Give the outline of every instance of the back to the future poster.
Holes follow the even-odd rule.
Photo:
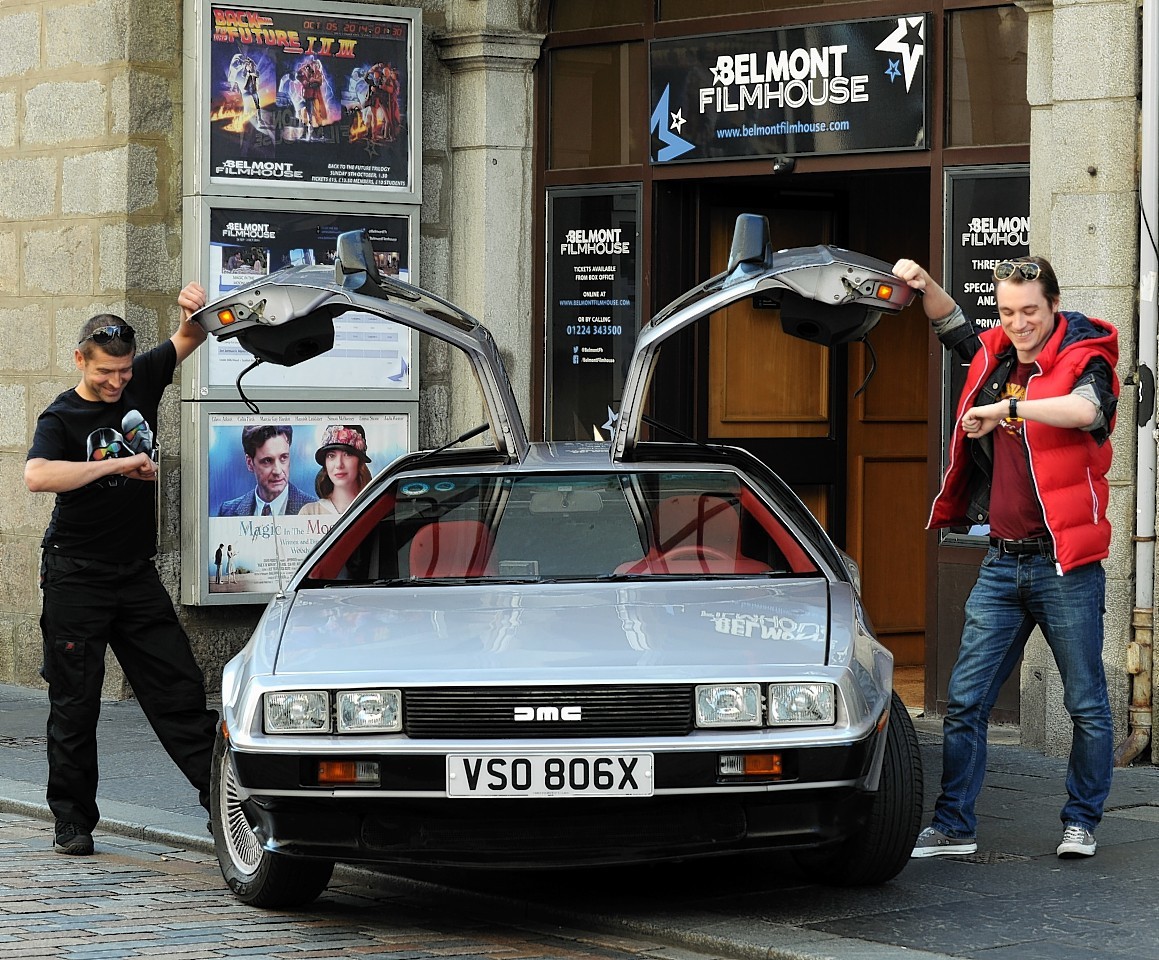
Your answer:
[[[351,186],[411,190],[410,107],[412,101],[411,20],[401,18],[322,15],[277,9],[216,5],[211,8],[210,175],[214,182]]]

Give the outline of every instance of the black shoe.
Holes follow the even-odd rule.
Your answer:
[[[79,824],[71,822],[62,822],[58,821],[55,826],[54,851],[61,854],[83,856],[93,855],[94,851],[94,844],[91,832]]]

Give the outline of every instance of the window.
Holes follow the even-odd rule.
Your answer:
[[[1027,13],[1014,6],[999,7],[956,11],[950,14],[947,42],[948,81],[947,85],[948,115],[947,146],[980,146],[1030,143],[1030,110],[1027,98]]]
[[[550,30],[557,31],[594,28],[625,25],[640,24],[645,21],[651,0],[569,0],[558,0],[552,7]]]
[[[549,131],[549,168],[556,169],[641,164],[646,162],[647,98],[639,93],[647,88],[647,67],[644,43],[631,42],[552,50],[549,55],[550,110]]]

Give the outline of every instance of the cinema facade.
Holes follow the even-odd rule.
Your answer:
[[[1155,492],[1155,249],[1139,209],[1156,225],[1155,17],[1137,2],[792,3],[781,0],[434,0],[404,8],[370,3],[93,3],[27,2],[0,15],[8,35],[29,38],[0,53],[0,332],[6,348],[0,360],[0,470],[13,493],[0,507],[0,645],[0,680],[38,685],[38,544],[51,504],[23,492],[20,474],[38,410],[72,381],[71,331],[96,309],[121,310],[154,338],[169,334],[182,281],[229,278],[205,253],[232,224],[316,216],[362,219],[381,231],[384,264],[482,317],[498,339],[533,436],[557,440],[606,438],[615,420],[626,360],[640,325],[682,290],[722,269],[737,213],[765,214],[777,247],[834,243],[892,261],[905,255],[926,263],[977,321],[995,323],[991,263],[1030,251],[1050,257],[1062,281],[1064,305],[1113,321],[1120,328],[1123,393],[1114,445],[1105,655],[1118,738],[1144,761],[1156,758],[1149,741]],[[788,336],[774,304],[737,304],[668,348],[658,372],[652,418],[692,437],[744,446],[780,472],[861,568],[866,606],[899,665],[900,688],[911,709],[939,714],[985,532],[928,533],[924,522],[941,470],[949,401],[963,375],[942,353],[918,307],[880,322],[863,344],[831,346]],[[254,602],[218,603],[190,582],[209,540],[198,472],[208,434],[181,426],[233,384],[196,363],[161,426],[182,441],[169,447],[161,564],[210,679],[243,641],[260,608]],[[299,143],[263,155],[247,140],[220,140],[213,71],[237,73],[225,106],[246,113],[245,55],[255,63],[253,131],[280,101],[289,57],[356,50],[348,36],[371,52],[361,73],[320,56],[330,78],[358,91],[341,100],[346,153],[307,163],[301,145],[321,130],[296,110]],[[472,391],[439,349],[416,346],[408,357],[409,393],[388,396],[411,421],[407,443],[435,446],[476,423]],[[1059,680],[1045,643],[1037,635],[999,701],[994,719],[1021,725],[1022,742],[1065,753],[1071,739]],[[378,125],[380,151],[349,152],[360,123]],[[401,87],[400,111],[370,109],[370,90]],[[330,404],[355,400],[332,382],[310,387]],[[309,416],[303,394],[265,395]],[[371,60],[394,67],[394,82],[372,73]],[[124,694],[114,670],[106,693]]]

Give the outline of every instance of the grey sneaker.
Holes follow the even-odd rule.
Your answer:
[[[94,851],[94,843],[91,833],[78,823],[57,821],[55,825],[54,838],[54,851],[62,854],[82,856],[92,855]]]
[[[926,828],[919,834],[910,858],[924,858],[940,856],[951,856],[971,854],[977,852],[977,844],[974,838],[954,838],[947,836],[932,826]]]
[[[1070,823],[1065,826],[1062,841],[1056,849],[1057,857],[1065,859],[1084,857],[1090,857],[1095,854],[1097,845],[1092,831],[1080,824]]]

